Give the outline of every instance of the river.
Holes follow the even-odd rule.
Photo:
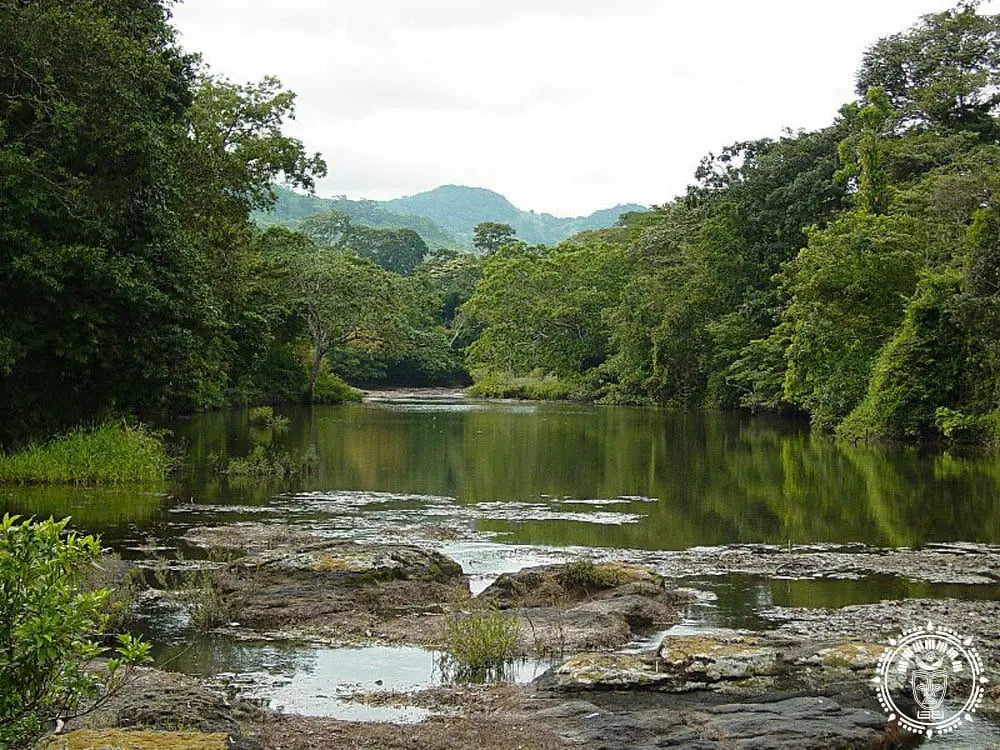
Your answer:
[[[183,452],[183,465],[169,485],[126,489],[7,487],[0,489],[4,510],[29,515],[73,516],[75,528],[101,534],[104,542],[128,559],[148,561],[152,557],[196,559],[204,553],[183,538],[193,527],[280,523],[325,537],[370,541],[398,540],[432,545],[462,564],[474,591],[483,589],[498,573],[584,554],[658,561],[671,552],[719,546],[768,545],[778,551],[808,545],[825,549],[912,548],[957,542],[1000,543],[1000,460],[995,453],[853,446],[813,432],[802,422],[765,416],[642,408],[465,400],[459,392],[401,393],[369,396],[363,404],[277,410],[291,421],[285,429],[252,428],[244,410],[206,413],[168,425]],[[235,643],[219,636],[196,637],[182,619],[149,616],[144,628],[172,669],[238,682],[248,674],[271,676],[270,685],[251,680],[262,697],[293,710],[376,720],[387,717],[373,709],[359,712],[334,696],[325,707],[306,678],[336,685],[361,661],[382,659],[381,652]],[[915,580],[893,572],[850,576],[768,576],[712,570],[678,578],[699,595],[682,628],[756,627],[762,610],[772,607],[829,607],[914,597],[999,598],[997,586]],[[259,447],[313,460],[312,473],[283,480],[228,477],[217,469]],[[407,677],[405,665],[424,664],[419,648],[410,658],[394,659],[386,678],[405,687],[420,685],[428,666]],[[530,680],[540,667],[530,664],[520,677]]]

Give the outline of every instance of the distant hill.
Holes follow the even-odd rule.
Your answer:
[[[270,213],[257,212],[253,218],[260,227],[278,224],[295,229],[305,216],[330,211],[340,211],[349,215],[354,223],[375,228],[390,229],[411,229],[419,234],[430,249],[461,247],[461,243],[428,217],[413,215],[402,215],[382,207],[379,202],[366,200],[355,201],[343,197],[333,198],[323,198],[313,195],[303,195],[279,186],[273,186],[279,199]]]
[[[632,211],[647,211],[647,207],[636,204],[624,204],[594,212],[588,216],[567,218],[518,209],[503,196],[489,189],[451,185],[447,185],[411,196],[380,202],[383,206],[394,212],[428,217],[459,240],[466,247],[471,247],[474,226],[484,220],[509,224],[515,229],[518,238],[532,244],[555,244],[581,231],[602,228],[614,225],[620,214]]]
[[[556,244],[580,232],[613,226],[622,213],[649,210],[639,204],[623,204],[581,217],[562,217],[518,209],[503,196],[489,189],[448,185],[411,196],[386,201],[352,200],[342,197],[330,199],[299,194],[277,186],[278,202],[271,212],[254,216],[259,225],[281,224],[293,228],[307,215],[336,209],[348,214],[355,223],[378,228],[409,228],[420,234],[429,248],[452,247],[472,248],[473,228],[480,222],[491,221],[509,224],[516,230],[517,238],[531,244]]]

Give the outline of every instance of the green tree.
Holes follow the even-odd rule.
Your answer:
[[[864,398],[876,355],[902,320],[907,297],[913,292],[922,255],[913,221],[907,217],[879,216],[855,210],[842,216],[825,229],[812,232],[808,244],[791,265],[790,291],[793,295],[786,314],[789,325],[788,368],[785,381],[785,397],[810,413],[815,424],[827,428],[836,426]]]
[[[904,125],[910,123],[946,130],[972,130],[994,139],[1000,131],[995,119],[1000,103],[1000,15],[983,15],[976,12],[981,1],[960,2],[954,9],[926,15],[908,31],[881,39],[865,53],[857,80],[857,93],[863,96],[871,87],[882,87],[892,107],[900,113]]]
[[[312,400],[324,360],[335,349],[349,345],[375,349],[388,346],[406,329],[399,307],[400,279],[371,262],[346,252],[320,249],[311,252],[297,254],[286,258],[290,282],[293,288],[293,303],[301,318],[310,349],[308,396]]]
[[[253,264],[248,210],[268,204],[271,181],[281,176],[306,187],[323,162],[302,152],[301,144],[280,134],[280,123],[291,115],[292,97],[272,79],[247,88],[196,75],[196,61],[177,47],[164,3],[153,0],[130,2],[48,0],[36,3],[4,3],[0,9],[0,191],[0,401],[13,406],[0,427],[0,442],[43,436],[62,427],[123,411],[147,414],[223,403],[231,383],[241,380],[233,352],[259,348],[233,336],[250,336],[255,328],[243,325]]]
[[[320,245],[339,250],[348,250],[371,260],[384,269],[403,275],[411,274],[428,253],[427,246],[418,233],[410,229],[380,229],[354,223],[346,213],[339,211],[330,211],[305,217],[299,225],[299,230],[311,238]]]
[[[516,231],[510,225],[496,222],[481,222],[474,227],[473,246],[482,253],[488,255],[497,251],[500,247],[514,238]]]
[[[609,354],[609,334],[603,311],[616,301],[626,278],[626,265],[623,248],[615,245],[597,244],[593,246],[562,245],[553,249],[530,249],[508,245],[487,259],[483,275],[462,311],[483,328],[481,334],[467,349],[470,372],[522,375],[538,370],[566,379],[576,379],[603,363]]]

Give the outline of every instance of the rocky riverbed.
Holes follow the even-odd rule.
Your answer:
[[[475,596],[460,565],[437,549],[441,540],[424,539],[421,544],[362,544],[318,538],[299,529],[245,523],[239,527],[202,527],[188,530],[185,542],[204,551],[206,559],[184,563],[209,572],[220,617],[213,634],[233,642],[294,643],[322,646],[378,644],[426,649],[444,649],[446,622],[470,612],[493,611],[517,622],[517,657],[548,661],[549,668],[530,683],[473,685],[443,683],[340,691],[337,699],[373,709],[410,709],[419,720],[355,721],[282,712],[253,697],[246,680],[201,679],[153,669],[139,670],[135,684],[98,712],[71,724],[52,747],[84,747],[81,731],[128,731],[132,747],[212,747],[279,748],[373,747],[402,748],[500,747],[884,748],[913,746],[918,739],[887,722],[870,682],[887,640],[904,628],[930,619],[972,633],[988,667],[1000,659],[1000,603],[995,600],[914,599],[830,608],[761,607],[757,629],[713,628],[691,633],[680,623],[699,595],[684,583],[694,576],[723,576],[735,572],[766,577],[854,576],[889,570],[929,582],[975,586],[993,582],[1000,567],[1000,552],[995,546],[941,545],[918,550],[812,547],[789,550],[763,546],[695,549],[679,553],[584,556],[569,562],[537,565],[500,575]],[[970,747],[1000,747],[1000,734],[993,729],[1000,699],[990,690],[973,728],[963,728]],[[185,600],[162,594],[158,598],[182,609]]]

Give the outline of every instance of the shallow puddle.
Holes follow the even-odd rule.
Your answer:
[[[447,684],[447,677],[439,667],[440,652],[411,646],[372,646],[331,648],[281,643],[243,643],[224,636],[210,635],[159,649],[156,655],[157,667],[209,678],[211,682],[234,695],[284,712],[354,721],[384,721],[404,723],[421,721],[432,713],[426,708],[403,705],[372,705],[355,699],[383,692],[405,693]],[[505,682],[528,683],[547,670],[549,663],[522,659],[512,664],[504,676]]]

